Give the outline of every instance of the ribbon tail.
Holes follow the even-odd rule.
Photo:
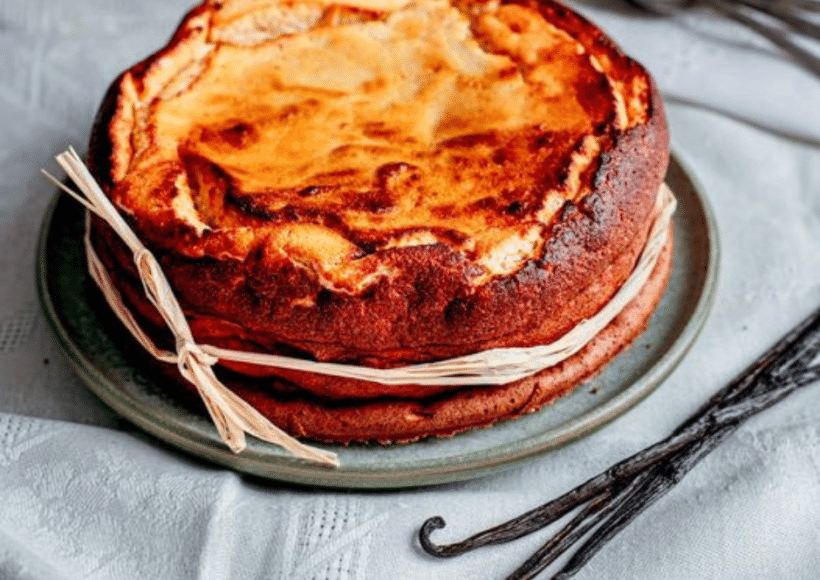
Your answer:
[[[340,465],[337,454],[306,445],[293,438],[272,423],[258,411],[232,391],[225,387],[225,397],[231,401],[232,408],[243,421],[244,430],[260,439],[280,446],[296,456],[311,460],[329,466],[337,467]]]
[[[193,356],[187,356],[184,376],[196,386],[210,413],[225,443],[236,453],[246,449],[245,433],[281,447],[296,457],[316,462],[325,466],[338,467],[340,463],[336,454],[303,444],[274,425],[258,411],[221,383],[209,365],[199,361]]]
[[[224,393],[225,388],[220,389],[221,384],[215,376],[209,367],[205,368],[191,357],[187,357],[187,365],[183,376],[195,386],[222,440],[233,452],[238,454],[246,448],[245,430],[242,425],[242,421],[233,411],[233,407],[225,400]]]

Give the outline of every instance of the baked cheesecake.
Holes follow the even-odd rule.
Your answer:
[[[105,96],[92,133],[88,159],[95,177],[142,241],[156,254],[199,343],[246,351],[280,354],[309,360],[388,369],[494,349],[549,344],[601,309],[630,275],[645,244],[668,161],[668,133],[662,102],[650,75],[589,22],[556,1],[353,0],[342,3],[319,1],[209,0],[190,11],[166,47],[119,75]],[[671,261],[671,237],[645,289],[608,328],[572,359],[528,378],[503,386],[392,385],[223,360],[226,383],[294,435],[329,441],[407,441],[430,435],[445,435],[535,410],[594,374],[640,333],[663,292]],[[145,297],[129,251],[102,221],[93,219],[92,242],[128,304],[157,335],[165,324]]]

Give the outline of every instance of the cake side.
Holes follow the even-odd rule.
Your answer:
[[[447,437],[472,429],[480,428],[537,411],[596,375],[614,357],[630,344],[643,331],[662,296],[670,274],[673,245],[671,230],[665,247],[649,280],[643,289],[607,327],[579,352],[563,362],[525,379],[501,386],[481,386],[444,392],[429,387],[426,396],[406,397],[391,393],[367,400],[347,399],[338,400],[317,396],[298,385],[276,378],[263,381],[253,381],[239,375],[221,375],[227,385],[276,424],[294,436],[313,440],[346,444],[361,442],[377,442],[383,444],[408,443],[429,436]],[[179,387],[193,394],[193,387],[181,378],[173,365],[167,365],[163,368]]]

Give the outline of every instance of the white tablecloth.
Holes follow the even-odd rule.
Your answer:
[[[44,0],[1,0],[0,5],[0,273],[0,580],[197,578],[360,580],[390,578],[504,578],[546,539],[544,533],[452,560],[437,560],[422,554],[414,538],[423,519],[441,513],[450,523],[435,539],[457,539],[534,507],[664,436],[820,302],[820,149],[789,140],[702,108],[668,105],[674,149],[691,168],[711,200],[718,218],[723,254],[717,301],[703,332],[678,369],[643,403],[599,432],[547,456],[483,479],[422,489],[372,493],[296,488],[249,478],[185,457],[137,431],[103,406],[70,371],[49,334],[35,297],[33,265],[38,226],[53,189],[38,173],[41,166],[57,171],[51,157],[69,145],[84,146],[96,106],[111,78],[165,42],[187,7],[187,0],[142,0],[131,2]],[[746,424],[675,489],[634,522],[583,569],[578,578],[723,579],[816,579],[820,563],[820,385],[808,388]],[[783,130],[820,136],[820,82],[784,61],[759,41],[706,17],[691,16],[677,22],[644,18],[597,3],[577,5],[616,37],[631,54],[648,65],[666,92]]]

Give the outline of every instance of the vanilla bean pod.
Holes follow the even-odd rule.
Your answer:
[[[763,7],[773,6],[781,10],[791,12],[806,12],[813,13],[820,12],[820,1],[816,0],[731,0],[733,1],[753,5],[758,8]]]
[[[556,534],[505,580],[527,580],[534,577],[569,549],[609,515],[617,506],[611,502],[613,492],[605,492],[592,500],[560,531]],[[640,482],[637,478],[629,482],[626,488],[617,493],[629,494],[638,488]]]
[[[451,557],[483,546],[509,542],[547,526],[587,502],[591,502],[565,528],[549,541],[509,578],[518,580],[534,577],[594,526],[601,524],[556,578],[569,578],[607,542],[641,512],[671,489],[696,463],[736,430],[746,419],[775,404],[798,388],[820,379],[820,365],[808,366],[820,351],[820,308],[760,357],[737,378],[711,398],[691,419],[683,423],[670,437],[624,460],[562,496],[505,523],[474,535],[461,542],[440,546],[430,540],[430,533],[445,526],[444,520],[437,516],[424,522],[419,533],[420,543],[427,552],[438,557]]]
[[[820,76],[820,61],[813,53],[790,39],[788,34],[779,27],[765,23],[747,14],[743,10],[733,9],[732,4],[721,0],[702,0],[717,13],[746,27],[761,35],[780,48],[787,55],[798,64],[816,76]]]
[[[683,476],[704,456],[710,452],[717,443],[713,445],[692,445],[698,452],[684,456],[688,461],[683,462],[677,469],[665,463],[655,467],[644,477],[638,476],[642,485],[627,496],[619,498],[618,508],[578,549],[566,565],[551,580],[565,580],[576,574],[603,546],[623,529],[635,518],[677,484]]]
[[[615,497],[612,501],[619,509],[590,536],[588,540],[578,548],[575,554],[565,566],[554,576],[552,580],[564,580],[571,577],[587,562],[610,540],[636,517],[672,489],[696,464],[736,431],[745,420],[761,411],[774,405],[796,389],[820,379],[820,370],[813,368],[810,372],[802,373],[770,393],[759,394],[754,400],[745,401],[716,413],[717,422],[708,436],[695,441],[677,454],[661,462],[644,480],[644,486],[627,498]]]
[[[778,20],[787,26],[793,31],[797,33],[813,39],[820,39],[820,25],[800,15],[797,9],[790,7],[786,7],[775,2],[754,0],[732,0],[732,3],[747,7],[752,10],[756,10],[770,17]]]
[[[481,547],[509,542],[541,529],[553,523],[574,509],[598,495],[605,492],[620,481],[625,481],[646,470],[663,459],[673,454],[706,434],[712,420],[708,417],[701,417],[699,422],[683,432],[674,435],[624,460],[572,490],[557,498],[506,522],[478,533],[460,542],[444,545],[435,544],[430,538],[431,532],[445,527],[446,523],[441,516],[433,516],[424,522],[419,533],[419,540],[424,550],[430,554],[439,557],[454,557]]]
[[[684,433],[694,425],[707,419],[710,414],[735,402],[752,396],[756,393],[771,390],[770,381],[778,381],[792,373],[794,379],[798,379],[800,375],[807,372],[811,375],[811,370],[806,366],[820,353],[820,309],[817,309],[789,332],[771,348],[748,367],[739,376],[710,398],[704,406],[687,421],[682,424],[675,430],[673,435]]]
[[[527,580],[537,575],[576,542],[590,531],[597,523],[603,519],[608,512],[607,505],[608,495],[602,495],[587,504],[578,515],[569,522],[559,533],[555,535],[540,549],[536,552],[505,580]]]
[[[731,435],[745,420],[777,403],[795,390],[820,379],[820,366],[813,366],[784,379],[773,390],[760,392],[751,398],[742,400],[731,406],[714,410],[712,426],[709,436],[696,440],[686,448],[662,462],[652,470],[648,477],[643,478],[644,487],[628,495],[624,493],[611,499],[618,509],[577,551],[571,560],[554,576],[552,580],[565,580],[573,575],[606,543],[648,507],[669,491],[704,457]],[[519,576],[510,576],[508,580],[519,580]],[[633,481],[641,479],[643,474],[639,474]],[[520,576],[522,580],[535,576]],[[551,561],[540,567],[542,571]],[[762,383],[768,382],[763,378]]]
[[[559,572],[554,576],[553,580],[570,578],[610,540],[630,522],[678,483],[683,476],[704,456],[713,450],[741,424],[727,413],[725,423],[720,432],[695,440],[672,456],[660,461],[648,469],[633,476],[630,485],[612,497],[609,505],[603,510],[605,517],[596,517],[589,528],[602,523]],[[542,571],[555,559],[556,555],[543,562],[529,563],[533,570]],[[529,580],[535,577],[536,573],[525,575],[516,575],[517,571],[506,580]]]
[[[563,495],[524,514],[499,525],[476,534],[460,542],[440,546],[430,540],[430,533],[446,526],[445,521],[439,516],[433,516],[424,522],[419,533],[419,541],[426,552],[437,557],[454,557],[481,547],[509,542],[539,530],[553,523],[574,509],[606,490],[619,481],[624,481],[647,469],[659,461],[689,444],[694,440],[706,433],[708,425],[704,421],[699,430],[692,429],[681,435],[664,440],[625,460]]]

